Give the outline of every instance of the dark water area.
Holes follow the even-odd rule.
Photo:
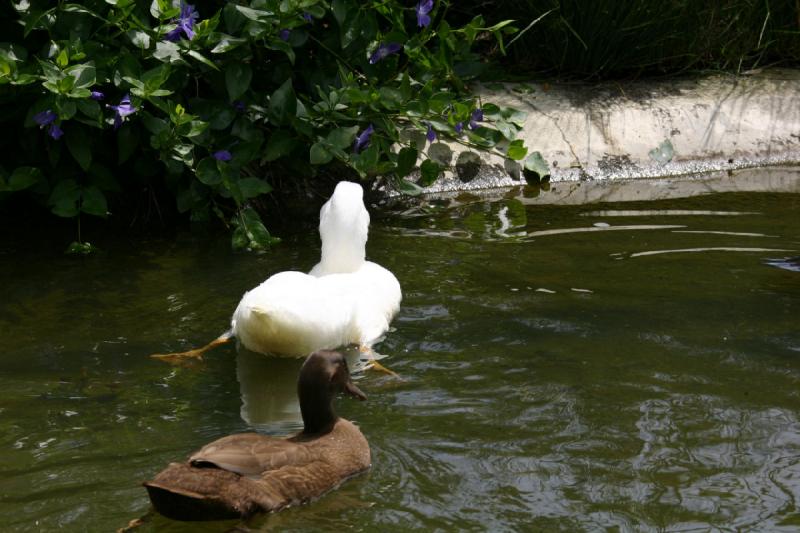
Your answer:
[[[800,277],[800,193],[717,193],[671,200],[563,205],[526,204],[521,196],[430,203],[373,217],[367,256],[395,272],[405,290],[402,308],[385,340],[375,347],[403,380],[368,371],[355,376],[368,401],[338,400],[339,414],[358,423],[373,449],[373,469],[314,503],[250,521],[253,530],[318,531],[456,530],[460,531],[733,530],[797,531],[800,525]],[[287,269],[308,270],[319,258],[315,220],[282,233],[285,241],[269,255],[232,254],[227,236],[185,232],[170,238],[101,243],[102,252],[86,258],[64,257],[61,248],[31,239],[0,244],[0,529],[14,531],[110,531],[148,512],[149,503],[141,482],[211,440],[239,430],[284,435],[300,428],[294,381],[302,360],[262,356],[223,346],[193,368],[175,368],[146,356],[201,345],[223,332],[241,295],[273,273]],[[153,515],[139,531],[227,531],[238,522],[183,524]]]

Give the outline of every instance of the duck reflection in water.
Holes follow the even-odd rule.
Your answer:
[[[301,429],[303,424],[296,386],[297,377],[303,363],[302,359],[279,357],[269,357],[241,348],[237,355],[237,379],[240,385],[241,403],[240,413],[242,420],[255,430],[275,434],[283,434]],[[356,367],[359,357],[358,349],[341,350],[351,368]]]

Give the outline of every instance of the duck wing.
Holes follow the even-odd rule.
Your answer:
[[[259,286],[245,294],[234,313],[232,327],[234,334],[247,349],[262,353],[304,356],[317,349],[332,349],[355,341],[350,327],[354,304],[347,278],[318,278],[298,272],[283,272],[273,276]]]
[[[294,442],[284,439],[271,437],[255,433],[243,433],[224,437],[205,446],[190,457],[189,462],[192,466],[199,467],[213,466],[227,471],[254,478],[260,477],[266,472],[276,470],[288,465],[301,467],[313,461],[311,450]]]

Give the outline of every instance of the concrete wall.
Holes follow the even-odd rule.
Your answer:
[[[525,111],[527,116],[521,136],[530,152],[539,151],[551,167],[551,181],[658,177],[771,165],[800,163],[800,72],[792,70],[766,70],[739,76],[715,75],[694,79],[598,84],[506,84],[477,87],[476,94],[484,101]],[[429,150],[451,162],[451,169],[432,187],[432,191],[465,190],[515,185],[523,181],[518,164],[499,155],[475,150],[453,142],[428,145]],[[459,160],[470,165],[456,165]]]

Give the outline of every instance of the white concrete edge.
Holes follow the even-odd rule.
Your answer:
[[[711,75],[697,79],[595,84],[498,84],[475,87],[476,95],[481,100],[528,113],[519,136],[530,152],[539,151],[550,166],[552,181],[632,179],[687,175],[765,166],[800,164],[800,70],[768,70],[741,76]],[[425,145],[425,152],[446,166],[444,174],[427,192],[461,191],[513,186],[525,183],[520,164],[493,152],[474,150],[452,140]]]

